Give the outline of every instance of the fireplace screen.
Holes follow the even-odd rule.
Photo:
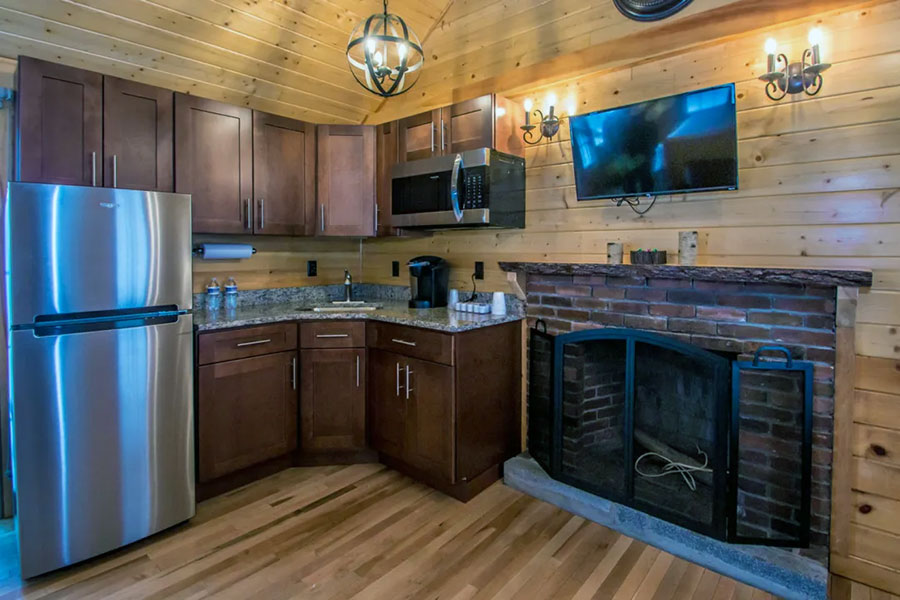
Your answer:
[[[811,366],[807,363],[762,361],[758,353],[753,362],[742,362],[655,334],[629,329],[600,329],[555,336],[533,328],[530,343],[528,451],[553,478],[719,539],[776,545],[802,546],[808,544],[809,516],[809,463],[811,443]]]

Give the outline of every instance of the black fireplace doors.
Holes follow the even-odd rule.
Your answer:
[[[753,362],[742,362],[660,335],[633,329],[593,329],[553,337],[536,327],[532,330],[529,347],[528,449],[533,458],[555,479],[701,533],[728,541],[799,547],[808,545],[811,447],[811,365],[789,359],[785,362],[761,361],[759,352]],[[780,402],[783,410],[768,410],[768,401]],[[768,457],[766,450],[790,456]]]

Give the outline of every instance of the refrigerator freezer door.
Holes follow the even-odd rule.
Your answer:
[[[33,330],[11,331],[12,365],[12,411],[20,557],[23,576],[29,577],[95,556],[147,536],[192,517],[195,510],[192,381],[192,316],[188,314],[166,324],[38,337]]]
[[[150,192],[130,190],[21,183],[9,183],[6,239],[8,258],[7,286],[9,297],[9,325],[28,325],[36,316],[174,305],[181,309],[191,309],[191,203],[189,195]]]

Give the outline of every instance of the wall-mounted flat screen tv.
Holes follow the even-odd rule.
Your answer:
[[[671,194],[715,190],[737,189],[738,182],[735,90],[734,83],[667,97],[608,110],[570,117],[571,140],[578,200]]]

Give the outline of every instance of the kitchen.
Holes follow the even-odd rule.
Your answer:
[[[279,592],[303,598],[317,581],[329,597],[387,597],[400,593],[506,593],[544,572],[546,597],[656,588],[647,571],[697,589],[675,597],[752,593],[752,586],[783,597],[849,597],[862,584],[896,593],[893,541],[893,415],[896,308],[894,188],[895,81],[872,84],[899,55],[881,30],[897,18],[897,3],[786,3],[773,26],[768,8],[741,1],[689,3],[654,20],[635,18],[617,1],[568,13],[557,0],[518,8],[496,3],[391,3],[390,11],[410,25],[399,60],[410,79],[377,79],[385,58],[353,31],[389,7],[297,2],[142,2],[116,7],[93,1],[75,6],[0,4],[0,49],[14,101],[3,101],[10,183],[6,212],[7,310],[16,482],[4,477],[3,515],[18,509],[1,546],[12,557],[1,593],[39,595],[59,585],[75,596],[93,593],[76,582],[132,556],[141,585],[110,583],[125,596],[210,594],[273,593],[280,576],[296,568],[302,583]],[[574,348],[585,345],[584,398],[604,328],[659,334],[741,365],[764,343],[785,348],[797,367],[810,362],[810,441],[797,542],[754,543],[772,563],[794,555],[803,566],[779,579],[761,567],[745,571],[738,536],[682,521],[636,497],[643,473],[636,462],[625,497],[566,472],[570,413],[541,420],[536,339],[548,334],[569,374]],[[596,171],[597,161],[637,172],[634,163],[589,152],[603,135],[637,138],[649,123],[670,128],[668,147],[690,161],[691,135],[702,135],[716,169],[669,182]],[[453,579],[439,557],[479,561],[478,527],[502,521],[490,553],[545,531],[582,548],[599,544],[572,594],[548,572],[538,543]],[[672,523],[723,546],[703,556],[555,496],[558,486]],[[623,427],[642,439],[625,443],[623,452],[655,451],[674,464],[694,464],[693,451],[642,421],[636,379]],[[741,485],[697,476],[701,490],[716,489],[713,512],[744,509]],[[194,583],[176,573],[209,551],[234,569]],[[612,23],[586,37],[574,33],[554,57],[547,11],[577,30]],[[535,49],[523,71],[512,57],[483,50],[486,39]],[[651,338],[627,334],[629,379],[644,377],[634,358]],[[245,563],[228,554],[253,524],[262,528]],[[395,531],[413,537],[421,526],[422,556],[390,544]],[[328,561],[303,558],[304,523],[318,532],[308,547],[328,550]],[[192,556],[175,550],[205,532],[214,542]],[[802,55],[809,76],[791,76],[787,57]],[[700,441],[718,478],[720,445]],[[653,116],[683,110],[682,130]],[[613,203],[603,185],[633,187]],[[536,464],[549,479],[547,491],[529,477]],[[443,518],[460,518],[449,538],[441,535]],[[852,358],[856,384],[837,378]],[[564,406],[573,382],[550,395]],[[538,439],[549,431],[551,442],[544,463]],[[385,518],[386,538],[364,526]],[[705,93],[731,98],[720,112]],[[619,155],[650,155],[632,142]],[[622,575],[602,577],[602,557]],[[730,565],[710,556],[734,551]],[[46,397],[46,408],[22,400]]]

